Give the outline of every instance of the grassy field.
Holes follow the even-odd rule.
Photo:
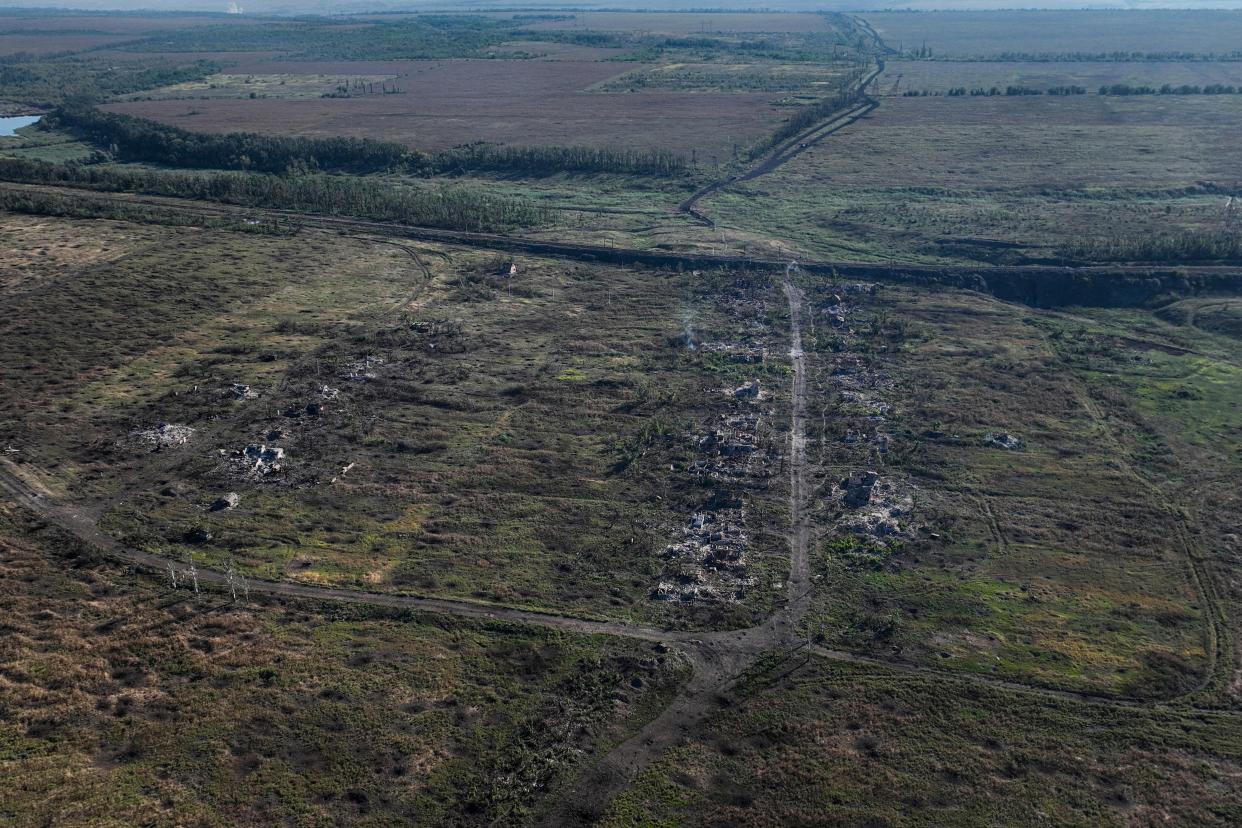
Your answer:
[[[1120,710],[970,687],[953,681],[823,664],[814,656],[796,654],[774,659],[738,683],[725,710],[705,725],[703,733],[668,753],[614,803],[601,826],[748,824],[762,827],[796,824],[902,826],[1047,824],[1081,826],[1121,826],[1172,823],[1229,826],[1242,815],[1242,802],[1232,781],[1242,767],[1242,743],[1232,720],[1167,711]]]
[[[1069,53],[1098,54],[1120,52],[1156,53],[1179,52],[1198,54],[1228,53],[1237,50],[1242,30],[1242,13],[1230,10],[1069,10],[1061,11],[1003,11],[870,12],[863,15],[892,49],[917,50],[925,44],[936,58],[985,58],[1006,53],[1053,55]]]
[[[526,820],[543,795],[575,771],[586,750],[618,740],[662,705],[681,677],[681,667],[642,646],[489,623],[478,624],[404,614],[244,601],[168,590],[91,558],[64,538],[41,530],[7,507],[0,509],[0,603],[7,619],[0,651],[6,674],[0,689],[0,772],[11,788],[0,807],[0,819],[16,828],[49,824],[74,826],[282,824],[291,826],[421,824],[460,825],[497,820],[510,824]]]
[[[1232,62],[1144,61],[1140,62],[1098,61],[1035,62],[1029,61],[939,61],[891,60],[874,88],[888,94],[900,76],[897,95],[911,90],[943,93],[955,87],[978,88],[1021,86],[1045,91],[1053,87],[1075,85],[1085,87],[1088,94],[1095,94],[1100,86],[1116,84],[1159,87],[1165,84],[1179,86],[1184,84],[1202,86],[1210,84],[1242,85],[1242,63]]]
[[[874,260],[905,258],[977,261],[1054,258],[1071,225],[1077,237],[1164,232],[1182,228],[1217,229],[1224,226],[1227,197],[1215,193],[1213,183],[1229,188],[1238,159],[1233,135],[1242,116],[1242,101],[1230,96],[1085,97],[887,98],[876,112],[801,155],[770,176],[728,189],[705,202],[708,213],[727,229],[751,233],[761,228],[811,256]]]
[[[1214,548],[1215,508],[1196,509],[1202,498],[1181,487],[1197,474],[1213,477],[1233,474],[1239,457],[1227,449],[1242,426],[1236,403],[1242,384],[1236,341],[1200,334],[1190,337],[1142,313],[1086,320],[1077,315],[1038,313],[966,294],[932,295],[890,288],[871,308],[870,366],[859,375],[872,381],[867,406],[892,406],[879,419],[863,410],[840,376],[857,357],[822,349],[813,410],[823,411],[818,448],[825,491],[857,468],[876,468],[913,496],[916,529],[890,544],[881,539],[868,556],[830,532],[816,561],[825,585],[808,620],[808,632],[834,647],[881,652],[921,663],[1062,687],[1141,696],[1190,691],[1207,670],[1205,599],[1196,593],[1187,556],[1202,554],[1170,531],[1179,514],[1191,514],[1189,534]],[[989,434],[1013,434],[1021,446],[1008,450],[989,441]]]
[[[430,249],[415,251],[430,266],[430,282],[402,247],[313,235],[291,239],[187,230],[153,241],[116,261],[54,276],[34,290],[14,291],[10,303],[24,309],[4,333],[16,346],[4,367],[6,441],[22,447],[23,456],[105,505],[105,525],[140,546],[189,552],[183,536],[207,520],[216,540],[197,549],[205,562],[233,559],[248,572],[311,582],[459,596],[588,613],[694,621],[714,612],[744,620],[768,605],[770,583],[780,577],[780,538],[754,540],[755,586],[744,603],[704,608],[652,604],[647,595],[664,576],[658,553],[710,492],[683,485],[694,435],[728,408],[722,390],[756,377],[781,377],[782,364],[742,366],[684,346],[686,325],[722,341],[755,336],[744,331],[765,317],[766,294],[724,299],[677,273],[637,272],[518,259],[519,277],[509,282],[498,275],[508,264],[490,255]],[[273,432],[290,457],[283,472],[265,480],[249,479],[229,454]],[[158,452],[129,436],[162,421],[198,428],[188,445]],[[243,493],[245,507],[207,517],[201,508],[229,489]],[[75,223],[36,225],[54,250]],[[246,401],[229,390],[235,384],[250,386],[259,398]],[[142,272],[150,292],[140,296],[127,287]],[[775,502],[756,496],[756,511],[779,510]],[[304,413],[309,404],[324,406],[323,417]],[[26,321],[42,320],[39,342]],[[163,303],[170,290],[179,296],[175,309]],[[56,360],[40,357],[54,341]]]

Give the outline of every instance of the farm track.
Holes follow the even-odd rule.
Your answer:
[[[529,625],[591,635],[606,635],[650,642],[677,650],[693,670],[690,679],[670,705],[638,732],[612,750],[569,786],[543,820],[547,826],[590,824],[635,777],[667,749],[701,730],[712,713],[728,701],[726,696],[757,664],[766,671],[782,669],[771,681],[786,677],[807,664],[812,655],[846,664],[870,667],[895,675],[928,678],[1031,697],[1149,711],[1242,718],[1242,711],[1194,706],[1188,703],[1154,702],[1034,686],[1008,680],[849,653],[809,644],[796,630],[809,607],[812,588],[809,554],[812,533],[809,518],[808,462],[806,457],[807,357],[802,345],[802,291],[786,277],[781,284],[789,309],[792,374],[789,435],[790,565],[784,602],[766,621],[747,629],[704,632],[680,631],[474,602],[314,586],[284,581],[247,580],[247,592],[275,598],[338,602]],[[101,552],[156,577],[185,564],[165,557],[131,548],[99,529],[94,517],[75,505],[61,502],[16,463],[0,457],[0,493]],[[197,568],[198,583],[227,591],[232,580],[228,573],[208,568]],[[760,660],[775,653],[783,656],[764,669]],[[805,654],[794,667],[785,667],[794,654]]]
[[[735,184],[747,182],[772,172],[831,135],[863,118],[879,105],[878,101],[865,94],[865,90],[884,70],[884,60],[878,60],[876,68],[860,82],[859,89],[863,94],[863,102],[842,112],[836,113],[780,144],[747,171],[715,181],[701,188],[680,204],[677,209],[679,213],[686,215],[703,225],[714,228],[716,223],[696,207],[702,199],[719,192]]]

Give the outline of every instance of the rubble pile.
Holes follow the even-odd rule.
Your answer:
[[[354,381],[365,381],[375,379],[377,375],[372,368],[384,365],[385,361],[383,357],[369,355],[347,363],[339,375],[344,379]]]
[[[234,492],[230,492],[213,501],[209,506],[209,510],[213,512],[227,511],[237,507],[241,501],[240,496]]]
[[[710,483],[712,495],[684,520],[670,543],[659,553],[665,564],[665,575],[651,591],[652,599],[660,601],[739,601],[756,581],[748,572],[749,535],[746,528],[747,510],[744,493],[768,476],[768,455],[764,448],[763,429],[772,412],[762,404],[767,395],[758,378],[719,390],[729,405],[707,431],[688,435],[698,457],[688,465],[688,474]],[[769,335],[762,302],[756,299],[753,290],[739,283],[738,289],[726,300],[728,312],[745,328],[765,337]],[[704,352],[727,354],[730,362],[737,364],[761,364],[767,352],[763,345],[750,342],[712,342],[701,345]]]
[[[139,442],[144,443],[156,449],[185,445],[195,433],[195,429],[187,425],[160,422],[154,428],[137,430],[131,433],[131,437]]]
[[[285,452],[284,448],[258,443],[251,443],[243,448],[234,451],[230,457],[230,462],[236,471],[244,476],[254,478],[262,478],[282,470],[285,460]]]
[[[895,481],[881,479],[876,472],[868,470],[854,473],[840,482],[839,489],[842,505],[851,511],[840,519],[839,527],[851,532],[878,538],[890,538],[903,534],[903,519],[912,513],[914,506],[913,496],[902,490]]]
[[[894,415],[894,407],[887,399],[895,389],[895,382],[882,371],[869,367],[856,348],[859,336],[853,321],[858,315],[860,300],[875,293],[873,285],[856,284],[836,287],[818,311],[826,317],[834,339],[827,381],[840,400],[837,416],[846,422],[842,440],[856,468],[832,487],[829,494],[838,508],[837,529],[883,541],[895,540],[909,532],[914,504],[913,492],[908,485],[884,474],[883,455],[892,448],[894,438],[886,430],[889,419]]]
[[[993,432],[987,434],[984,439],[986,443],[1007,450],[1020,450],[1024,445],[1022,439],[1006,432]]]

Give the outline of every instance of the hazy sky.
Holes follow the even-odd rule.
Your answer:
[[[236,0],[247,14],[315,12],[319,13],[433,8],[437,10],[564,6],[577,7],[690,9],[695,8],[758,8],[812,10],[846,10],[907,8],[924,10],[941,9],[1060,8],[1132,8],[1136,9],[1179,8],[1242,9],[1242,0],[903,0],[744,0],[582,0],[560,4],[542,0],[331,0]],[[0,8],[51,7],[97,10],[227,11],[231,0],[60,0],[0,0]]]

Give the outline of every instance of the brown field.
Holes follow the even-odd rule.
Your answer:
[[[901,77],[899,93],[908,90],[942,92],[954,87],[982,87],[1018,85],[1041,89],[1061,85],[1081,85],[1093,94],[1100,85],[1120,83],[1151,86],[1191,84],[1203,85],[1216,83],[1242,85],[1242,63],[1226,62],[1077,62],[981,61],[953,62],[897,60],[887,62],[885,73],[875,88],[887,94],[896,78]]]
[[[634,31],[683,34],[692,33],[726,33],[757,32],[774,33],[827,31],[829,27],[821,15],[810,13],[655,13],[592,12],[574,14],[572,20],[555,20],[533,21],[527,28],[534,30],[561,30],[574,29],[616,31]]]
[[[102,220],[78,226],[73,236],[55,232],[62,222],[53,219],[31,216],[8,216],[0,226],[0,247],[6,251],[0,266],[0,297],[5,297],[15,290],[24,290],[69,270],[79,270],[106,265],[147,246],[167,242],[172,235],[162,228]]]
[[[92,57],[114,61],[131,61],[154,62],[164,61],[175,64],[203,60],[215,62],[225,66],[230,66],[244,62],[265,62],[280,58],[285,52],[275,51],[180,52],[172,51],[145,52],[115,49],[102,49],[93,53]]]
[[[129,36],[114,34],[87,34],[76,33],[63,35],[33,34],[0,34],[0,55],[29,54],[50,54],[79,51],[128,41],[134,39]]]
[[[1242,12],[1197,10],[1083,11],[931,12],[876,12],[862,15],[891,47],[917,48],[924,43],[938,56],[987,56],[1007,52],[1039,53],[1136,51],[1147,52],[1187,51],[1196,53],[1229,52],[1238,49],[1242,39]]]
[[[61,15],[0,18],[0,30],[6,34],[26,31],[47,32],[57,30],[137,36],[141,34],[203,26],[236,25],[251,25],[267,21],[257,16],[227,15],[139,15],[109,14],[105,15]]]
[[[780,117],[768,94],[686,93],[592,94],[587,87],[642,65],[583,62],[454,60],[450,61],[248,62],[234,68],[234,73],[385,75],[397,77],[402,93],[344,99],[288,100],[158,100],[113,104],[108,109],[151,118],[195,131],[254,131],[273,134],[370,137],[401,142],[431,151],[475,140],[519,144],[599,144],[683,149],[692,143],[702,152],[728,152],[733,143],[747,144],[769,131]]]

